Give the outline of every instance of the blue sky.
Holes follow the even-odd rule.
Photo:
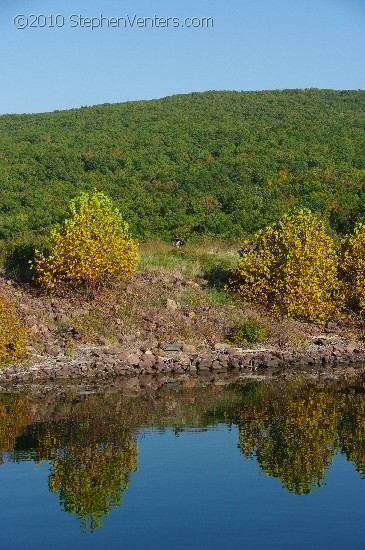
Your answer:
[[[365,0],[87,0],[0,0],[1,83],[0,90],[0,113],[42,112],[101,103],[156,98],[174,94],[208,90],[249,90],[299,88],[365,89]],[[153,27],[147,19],[146,27],[107,27],[106,19],[127,17],[132,21],[135,15],[139,18],[179,18],[180,25],[187,18],[213,18],[213,28],[168,27]],[[28,16],[28,27],[22,30],[16,28],[13,21],[16,15]],[[99,18],[101,14],[105,17],[101,28],[88,28],[87,18]],[[56,26],[49,28],[49,15],[59,15]]]

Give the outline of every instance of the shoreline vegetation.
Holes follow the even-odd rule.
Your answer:
[[[177,96],[154,101],[99,106],[35,115],[8,115],[0,117],[0,173],[4,173],[0,219],[0,379],[32,378],[166,372],[178,374],[226,370],[284,369],[291,366],[336,368],[347,363],[349,373],[360,368],[365,358],[363,313],[365,309],[365,181],[363,115],[365,91],[307,90],[253,92],[210,92]],[[188,245],[179,249],[166,242],[176,233]]]
[[[29,340],[25,356],[21,362],[1,365],[0,385],[83,379],[87,381],[109,379],[126,374],[133,386],[140,375],[191,376],[201,375],[219,379],[227,374],[240,375],[291,376],[301,372],[319,378],[350,378],[362,373],[365,363],[365,350],[361,315],[343,314],[321,324],[286,317],[257,305],[242,303],[226,292],[225,285],[239,258],[237,243],[191,243],[181,250],[161,241],[140,244],[140,269],[126,278],[112,281],[100,288],[63,288],[62,292],[52,293],[4,273],[0,277],[0,294],[7,297],[16,312],[17,319],[27,328]]]

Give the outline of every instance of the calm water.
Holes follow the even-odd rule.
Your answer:
[[[365,384],[329,387],[303,383],[259,383],[248,380],[231,386],[219,386],[193,381],[183,381],[162,385],[160,380],[143,389],[129,390],[119,388],[99,393],[55,389],[0,395],[0,448],[1,518],[0,549],[100,548],[104,544],[110,548],[137,549],[326,548],[364,549],[365,543]]]

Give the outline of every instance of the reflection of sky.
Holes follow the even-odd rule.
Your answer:
[[[234,0],[225,3],[220,0],[154,0],[110,0],[106,3],[99,0],[61,0],[3,1],[0,6],[0,33],[2,85],[0,91],[0,112],[36,112],[108,102],[155,98],[173,94],[214,89],[246,90],[313,87],[343,89],[365,89],[364,57],[365,2],[361,0]],[[214,29],[107,29],[70,28],[68,21],[71,14],[87,17],[119,17],[127,15],[142,17],[214,17]],[[61,28],[31,28],[17,31],[12,22],[17,14],[31,14],[61,14],[67,23]]]
[[[46,462],[35,467],[32,462],[8,463],[0,470],[0,481],[2,493],[0,547],[8,549],[80,548],[83,543],[89,548],[100,548],[100,544],[113,548],[145,550],[259,548],[305,549],[310,548],[361,548],[365,502],[365,485],[351,463],[338,454],[326,475],[326,485],[308,496],[297,496],[282,489],[279,480],[259,474],[257,461],[245,461],[237,447],[238,429],[222,426],[205,432],[181,432],[177,438],[171,428],[163,434],[150,430],[140,433],[138,471],[132,474],[129,487],[123,494],[121,507],[114,509],[103,520],[103,527],[91,535],[82,534],[76,517],[60,511],[58,496],[48,491],[49,466]]]

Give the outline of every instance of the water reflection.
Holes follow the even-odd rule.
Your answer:
[[[94,530],[101,526],[103,518],[115,507],[121,505],[123,492],[130,486],[132,473],[138,471],[138,433],[147,428],[156,428],[162,433],[167,428],[173,428],[176,435],[193,427],[203,431],[209,426],[221,423],[238,426],[239,435],[238,445],[245,458],[256,460],[261,472],[278,479],[286,490],[299,495],[307,495],[324,484],[326,472],[337,452],[343,453],[361,475],[365,476],[365,383],[360,382],[355,386],[314,384],[304,380],[267,382],[244,380],[227,385],[208,384],[197,379],[183,379],[172,381],[154,379],[147,389],[133,392],[117,389],[100,393],[81,392],[76,390],[44,390],[38,393],[0,394],[0,462],[31,460],[37,463],[49,461],[49,490],[58,495],[62,510],[78,517],[83,530]]]
[[[76,514],[81,519],[81,525],[85,530],[89,525],[91,530],[101,527],[101,519],[110,512],[113,507],[120,505],[122,492],[128,488],[131,471],[136,471],[138,448],[130,435],[120,444],[100,444],[84,446],[80,444],[69,444],[57,453],[57,457],[53,462],[49,478],[49,487],[51,491],[59,494],[63,511]]]
[[[245,457],[257,459],[260,469],[270,476],[279,478],[284,488],[297,494],[309,494],[313,488],[322,486],[326,471],[338,449],[337,427],[346,407],[346,398],[342,392],[334,391],[327,387],[321,386],[300,388],[291,386],[291,392],[280,386],[269,391],[268,387],[262,388],[256,399],[242,402],[237,415],[240,433],[239,444]],[[250,384],[243,389],[250,390]]]

